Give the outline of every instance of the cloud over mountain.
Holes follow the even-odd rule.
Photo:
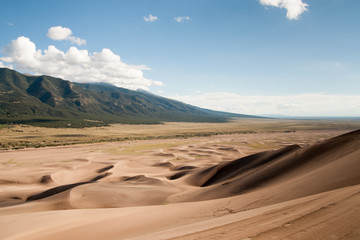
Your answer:
[[[260,0],[260,3],[265,6],[271,6],[281,8],[285,8],[287,11],[286,17],[291,20],[295,20],[299,18],[299,17],[303,12],[307,11],[308,4],[305,3],[300,0]]]
[[[319,93],[311,93],[291,95],[275,96],[244,96],[237,94],[225,92],[215,92],[211,93],[200,94],[193,96],[168,96],[168,97],[187,103],[201,107],[222,111],[254,115],[271,114],[279,114],[293,116],[359,116],[359,108],[360,96],[354,95],[327,94]]]
[[[90,53],[86,50],[80,50],[73,46],[69,48],[67,52],[64,52],[51,45],[45,50],[37,49],[35,43],[26,37],[22,36],[14,40],[7,46],[3,50],[4,56],[0,58],[0,66],[13,65],[17,70],[26,71],[36,74],[50,75],[77,82],[103,82],[130,89],[147,89],[152,85],[162,85],[161,82],[145,78],[143,74],[143,70],[149,70],[149,68],[143,65],[130,65],[123,62],[120,57],[114,53],[109,49],[105,48],[100,52],[96,52]],[[56,40],[67,39],[72,36],[71,30],[57,28],[57,30],[48,32],[51,37]]]

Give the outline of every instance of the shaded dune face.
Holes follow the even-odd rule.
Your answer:
[[[89,181],[70,184],[58,186],[37,194],[29,196],[26,200],[27,201],[32,201],[41,199],[49,197],[53,195],[55,195],[73,188],[81,185],[93,183],[97,181],[110,175],[112,174],[108,172],[103,174],[98,175]],[[114,166],[110,166],[97,170],[99,171],[96,172],[101,173],[108,170],[112,168]],[[45,178],[41,178],[42,181]]]
[[[262,188],[263,186],[280,185],[280,181],[287,182],[286,186],[281,189],[274,192],[282,192],[286,189],[297,193],[296,197],[308,195],[343,187],[360,184],[360,130],[343,135],[339,136],[305,148],[301,148],[297,145],[288,146],[278,150],[268,151],[262,152],[232,161],[222,163],[203,169],[197,171],[187,177],[187,182],[192,185],[198,186],[202,188],[199,192],[188,198],[188,200],[195,199],[209,199],[232,196]]]
[[[27,201],[31,201],[43,199],[60,193],[78,186],[85,184],[89,184],[91,182],[79,182],[81,183],[76,183],[72,184],[64,185],[53,188],[50,189],[43,192],[41,192],[37,194],[29,196],[26,200]]]
[[[279,150],[262,152],[255,154],[239,159],[232,161],[219,164],[202,170],[194,174],[189,181],[189,182],[201,187],[204,187],[212,185],[232,179],[242,177],[260,168],[265,166],[270,163],[282,157],[295,151],[300,148],[298,145],[293,145]]]

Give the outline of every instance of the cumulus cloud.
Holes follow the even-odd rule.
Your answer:
[[[286,17],[291,20],[295,20],[298,19],[301,14],[305,11],[307,11],[307,8],[309,5],[305,3],[301,0],[260,0],[260,3],[265,6],[272,6],[280,8],[285,8],[287,11]]]
[[[87,50],[80,50],[73,46],[69,48],[67,52],[63,52],[52,45],[45,50],[37,49],[35,44],[29,38],[22,36],[11,42],[8,46],[3,49],[4,57],[0,57],[0,61],[9,64],[13,64],[16,70],[27,71],[38,75],[43,74],[62,78],[68,80],[78,82],[103,82],[130,89],[139,89],[137,88],[147,89],[152,85],[162,86],[161,82],[148,79],[143,76],[143,70],[149,70],[149,68],[143,65],[130,65],[122,62],[120,56],[114,53],[109,49],[105,48],[100,52],[89,53]],[[66,34],[60,35],[58,37],[66,36]]]
[[[181,23],[179,22],[189,21],[192,19],[188,16],[178,16],[180,17],[175,17],[174,19],[175,21]]]
[[[282,96],[243,96],[233,93],[217,92],[191,96],[168,96],[171,98],[194,105],[205,108],[223,111],[246,114],[253,115],[278,114],[292,116],[360,116],[360,110],[357,105],[360,101],[360,95],[334,95],[318,93],[313,93]]]
[[[64,27],[60,26],[56,26],[54,27],[50,27],[52,28],[48,29],[47,36],[51,39],[60,41],[65,40],[67,40],[73,43],[78,45],[82,45],[86,44],[86,40],[81,39],[72,35],[72,33],[71,29]]]
[[[159,19],[158,18],[157,16],[154,16],[150,14],[147,16],[145,16],[143,17],[146,22],[154,22]]]

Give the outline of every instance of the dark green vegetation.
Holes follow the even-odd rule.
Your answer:
[[[134,91],[105,84],[91,84],[75,83],[58,78],[47,76],[30,76],[5,68],[0,68],[0,124],[26,124],[49,127],[88,127],[105,125],[111,123],[146,124],[155,124],[164,121],[191,122],[222,122],[232,117],[251,117],[251,116],[213,111],[196,107],[173,100],[161,97],[142,91]]]

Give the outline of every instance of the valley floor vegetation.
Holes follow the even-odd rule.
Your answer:
[[[132,125],[134,124],[113,124],[108,126],[81,128],[58,128],[38,127],[22,124],[0,125],[0,149],[4,150],[11,149],[33,148],[53,146],[105,142],[156,139],[166,139],[200,137],[206,137],[216,135],[243,134],[255,133],[290,132],[313,130],[331,130],[348,131],[360,129],[360,120],[291,120],[238,118],[225,123],[200,123],[178,122],[165,122],[161,124],[150,125],[146,124]]]

